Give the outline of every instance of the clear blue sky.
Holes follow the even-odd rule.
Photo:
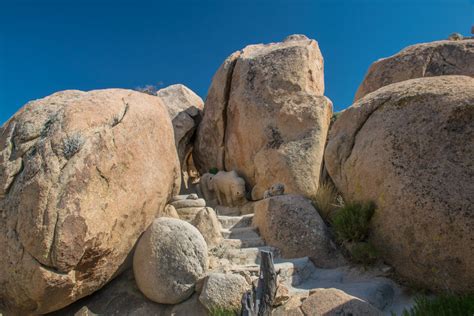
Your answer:
[[[410,44],[445,39],[452,31],[469,35],[471,26],[474,22],[474,0],[419,1],[415,0],[308,1],[276,0],[162,1],[54,0],[0,0],[0,124],[29,100],[43,97],[59,90],[70,89],[86,90],[111,87],[130,88],[160,82],[165,86],[176,83],[183,83],[205,98],[211,78],[226,56],[248,44],[279,41],[291,33],[302,33],[318,41],[325,60],[326,93],[333,101],[337,111],[350,105],[356,90],[370,64],[377,59],[391,55]]]

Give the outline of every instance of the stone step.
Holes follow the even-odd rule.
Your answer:
[[[241,214],[240,208],[238,207],[230,207],[218,205],[214,208],[218,216],[240,216]]]
[[[259,238],[260,236],[258,233],[258,229],[254,227],[237,227],[239,228],[223,229],[221,230],[222,236],[227,239],[250,239]]]
[[[243,227],[247,227],[251,226],[253,217],[253,213],[249,215],[239,216],[217,216],[220,221],[223,228],[226,229],[236,228]]]
[[[316,269],[311,260],[307,257],[301,257],[303,258],[289,259],[278,259],[274,260],[274,266],[279,276],[279,280],[289,285],[293,286],[297,286],[303,283]],[[257,264],[234,266],[230,268],[230,271],[234,273],[243,274],[248,273],[252,276],[258,277],[259,273],[260,266]]]
[[[223,256],[226,260],[227,258],[233,266],[238,265],[243,265],[260,264],[260,250],[268,251],[272,252],[274,258],[279,257],[278,249],[273,247],[264,246],[262,247],[258,247],[244,248],[238,249],[230,248],[226,250]]]
[[[243,248],[260,247],[265,246],[265,242],[264,241],[261,237],[256,237],[258,238],[242,239],[224,239],[222,243],[227,247],[230,248],[238,249]]]

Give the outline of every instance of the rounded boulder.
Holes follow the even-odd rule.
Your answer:
[[[387,263],[391,264],[397,273],[414,284],[434,290],[448,290],[456,292],[468,292],[474,290],[474,168],[474,78],[463,76],[441,76],[413,79],[386,86],[366,96],[347,109],[336,121],[331,131],[325,155],[328,173],[346,200],[373,201],[377,206],[372,222],[371,239]]]
[[[193,294],[196,282],[204,275],[207,269],[208,253],[206,242],[200,232],[190,224],[181,220],[162,217],[154,221],[139,240],[133,259],[133,269],[137,285],[141,292],[152,301],[163,304],[177,304],[184,301]]]

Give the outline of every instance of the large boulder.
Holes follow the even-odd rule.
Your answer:
[[[474,290],[474,173],[474,78],[463,76],[441,76],[409,80],[383,87],[361,99],[345,111],[334,124],[326,150],[325,161],[330,176],[346,200],[373,201],[378,205],[373,220],[371,238],[387,262],[394,266],[396,271],[411,282],[435,290],[448,290],[467,292]]]
[[[179,164],[174,145],[172,125],[165,107],[157,97],[122,89],[88,91],[63,91],[27,104],[2,126],[0,136],[0,238],[0,303],[0,307],[21,314],[41,314],[61,308],[99,289],[116,275],[140,235],[164,207],[167,201],[179,188]]]
[[[317,42],[300,35],[294,35],[279,43],[251,45],[231,55],[219,69],[213,79],[205,105],[203,121],[198,128],[194,151],[195,161],[202,174],[213,168],[230,171],[235,170],[253,188],[252,195],[253,199],[261,199],[265,190],[277,183],[283,183],[288,193],[297,193],[309,196],[317,190],[324,147],[332,111],[332,102],[324,96],[323,61]]]
[[[154,302],[165,304],[177,304],[182,302],[193,294],[196,282],[204,275],[207,269],[207,256],[208,250],[205,240],[198,230],[190,224],[184,221],[172,218],[160,217],[153,222],[139,240],[133,258],[133,270],[138,287],[143,294]]]
[[[202,118],[202,111],[204,103],[201,98],[188,88],[181,84],[175,84],[157,91],[156,95],[160,98],[167,108],[173,125],[175,141],[182,172],[183,180],[183,185],[187,188],[191,185],[188,181],[190,176],[190,169],[191,167],[189,161],[193,159],[189,157],[191,153],[195,132]]]
[[[465,75],[474,77],[474,40],[448,40],[419,44],[407,47],[398,53],[390,57],[381,59],[371,65],[362,83],[359,87],[355,96],[355,101],[369,93],[389,84],[416,78],[447,75]]]
[[[258,227],[260,234],[269,245],[279,248],[283,258],[296,258],[308,256],[317,266],[327,268],[336,267],[345,264],[345,261],[330,238],[328,230],[324,222],[309,200],[297,195],[282,195],[265,199],[254,203],[253,208],[254,212],[253,225]]]

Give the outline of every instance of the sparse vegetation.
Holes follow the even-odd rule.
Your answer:
[[[326,221],[329,219],[332,214],[337,208],[342,206],[342,202],[338,193],[334,186],[328,182],[324,182],[320,184],[317,192],[312,198],[313,205],[315,206],[322,218]]]
[[[368,242],[355,242],[357,243],[352,243],[345,245],[349,252],[353,261],[365,265],[369,265],[375,263],[378,257],[378,252],[372,244]]]
[[[83,145],[84,141],[83,137],[79,134],[75,134],[70,137],[64,140],[63,145],[63,152],[65,159],[69,159],[77,153]]]
[[[429,298],[425,296],[420,296],[415,299],[415,305],[409,310],[405,310],[401,316],[428,316],[432,315],[455,316],[467,316],[474,315],[474,294],[457,296],[452,294],[446,294],[433,298]]]
[[[156,96],[159,89],[158,87],[162,85],[164,83],[160,82],[159,82],[155,85],[146,85],[142,87],[137,87],[133,90],[151,95],[155,95]]]
[[[228,309],[221,307],[216,307],[209,311],[209,315],[214,316],[235,316],[239,315],[239,311],[235,309]]]
[[[219,170],[217,169],[219,168],[214,167],[209,169],[209,173],[213,174],[217,174]]]
[[[370,221],[375,211],[375,205],[372,203],[364,203],[351,202],[344,205],[344,206],[337,210],[331,218],[331,223],[337,239],[341,242],[359,242],[364,241],[368,238]]]

